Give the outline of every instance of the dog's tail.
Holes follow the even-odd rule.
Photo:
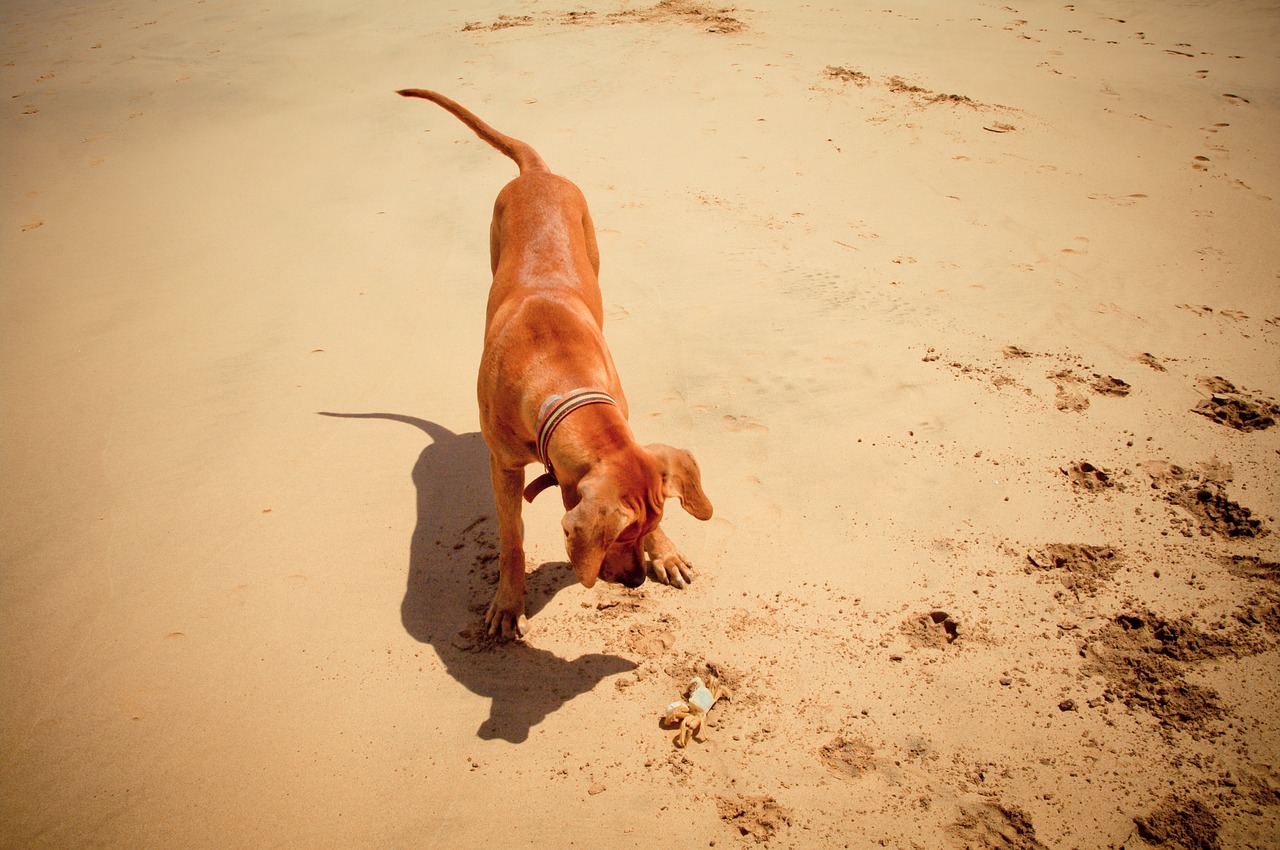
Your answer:
[[[405,89],[396,92],[402,96],[422,98],[433,102],[450,112],[468,126],[483,140],[513,160],[517,165],[521,174],[533,171],[549,171],[547,165],[536,151],[526,143],[508,136],[497,131],[468,110],[451,99],[433,91],[421,89]]]

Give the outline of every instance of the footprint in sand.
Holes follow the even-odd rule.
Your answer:
[[[914,614],[901,624],[899,629],[914,648],[944,649],[962,638],[963,634],[960,623],[945,611],[935,610],[933,611]]]
[[[1136,358],[1138,362],[1143,364],[1156,371],[1161,372],[1167,372],[1167,369],[1160,360],[1150,353],[1144,353]]]
[[[722,419],[729,430],[735,432],[749,431],[756,432],[767,432],[769,429],[764,425],[750,417],[725,414]]]
[[[1104,200],[1109,201],[1119,206],[1133,206],[1137,200],[1148,198],[1147,194],[1137,193],[1121,196],[1095,193],[1088,196],[1090,200]]]
[[[1111,473],[1086,461],[1079,461],[1059,470],[1068,480],[1073,487],[1077,489],[1092,492],[1100,491],[1117,485]]]
[[[850,291],[849,285],[840,276],[823,271],[795,270],[794,280],[783,286],[782,291],[786,293],[820,301],[832,308],[839,308],[856,300],[856,293]],[[898,258],[893,262],[900,263],[903,258]],[[794,270],[788,268],[789,274]]]
[[[1061,250],[1062,254],[1083,255],[1088,253],[1089,238],[1077,235],[1073,240],[1073,246]]]
[[[675,634],[670,627],[674,624],[670,621],[646,624],[635,623],[628,629],[627,642],[628,648],[633,652],[644,657],[649,658],[660,656],[671,649],[675,642]]]
[[[843,778],[856,779],[875,768],[875,748],[865,740],[856,736],[848,738],[838,734],[834,739],[820,748],[819,759],[832,771]]]
[[[1109,375],[1102,375],[1095,373],[1089,381],[1089,386],[1095,393],[1106,396],[1123,397],[1130,395],[1131,387],[1127,382]]]
[[[1091,406],[1086,391],[1091,391],[1095,394],[1114,397],[1123,397],[1128,396],[1132,388],[1127,382],[1109,375],[1104,376],[1096,373],[1087,378],[1081,376],[1068,369],[1051,371],[1047,376],[1055,385],[1055,406],[1059,411],[1082,413]]]
[[[1082,413],[1090,407],[1090,401],[1084,393],[1079,391],[1083,384],[1083,380],[1068,371],[1063,371],[1052,373],[1048,376],[1054,383],[1056,388],[1055,399],[1055,406],[1059,411]]]
[[[961,803],[959,815],[946,831],[958,846],[978,848],[1014,847],[1035,850],[1047,846],[1036,838],[1036,830],[1028,813],[1016,805],[1006,804],[994,798],[974,798]]]
[[[1257,198],[1266,201],[1272,200],[1271,196],[1265,195],[1256,191],[1249,185],[1238,179],[1230,179],[1230,185],[1234,188],[1250,192]]]

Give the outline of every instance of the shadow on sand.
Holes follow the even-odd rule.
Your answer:
[[[456,434],[432,422],[394,413],[320,413],[342,418],[391,420],[415,426],[431,439],[418,458],[411,475],[417,491],[417,522],[411,543],[407,584],[400,615],[406,631],[416,640],[431,645],[452,677],[471,691],[492,700],[490,714],[477,731],[479,738],[524,742],[532,728],[571,699],[594,688],[604,678],[634,669],[635,663],[615,655],[589,654],[570,661],[520,642],[496,643],[486,636],[482,620],[497,581],[497,531],[489,480],[487,447],[479,433]],[[526,610],[531,619],[560,590],[577,582],[568,564],[553,562],[540,565],[527,579]]]

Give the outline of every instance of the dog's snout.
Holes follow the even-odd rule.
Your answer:
[[[603,563],[600,575],[605,581],[634,589],[642,585],[646,578],[646,566],[643,551],[637,546],[618,545],[610,549]]]

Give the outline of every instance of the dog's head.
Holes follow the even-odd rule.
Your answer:
[[[707,520],[712,516],[713,507],[702,489],[698,465],[690,452],[659,444],[642,447],[632,444],[604,458],[578,483],[575,494],[566,494],[566,507],[571,508],[562,520],[568,555],[574,571],[584,586],[591,587],[599,579],[635,588],[644,582],[646,570],[643,540],[661,521],[665,499],[677,497],[683,508],[696,519]]]

